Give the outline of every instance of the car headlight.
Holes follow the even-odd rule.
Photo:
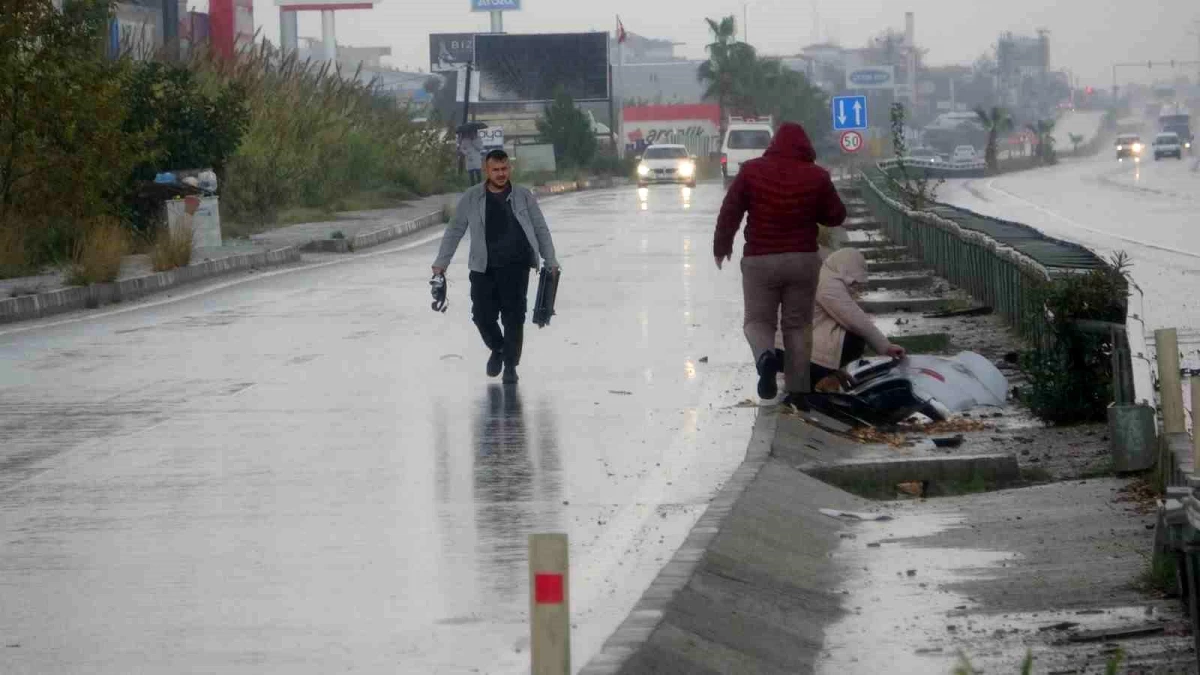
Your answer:
[[[1121,151],[1125,149],[1123,145],[1118,145],[1116,149],[1119,151]]]
[[[643,177],[649,175],[650,171],[649,167],[644,163],[638,165],[637,170],[638,175]]]
[[[1191,142],[1187,142],[1183,145],[1186,149],[1190,149],[1191,147]]]
[[[1143,150],[1144,146],[1140,143],[1136,143],[1132,145],[1132,150],[1135,152],[1139,153]]]
[[[694,163],[690,161],[684,161],[679,164],[678,169],[679,175],[683,177],[692,177],[695,173],[696,168]]]

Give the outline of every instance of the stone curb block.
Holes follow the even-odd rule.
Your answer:
[[[301,253],[297,247],[286,247],[267,252],[239,255],[121,281],[69,288],[51,292],[0,300],[0,324],[13,323],[81,309],[93,308],[108,304],[133,300],[163,290],[243,270],[276,266],[299,261]]]
[[[398,238],[406,236],[427,228],[443,223],[443,213],[441,209],[404,223],[357,235],[347,241],[347,249],[351,252],[379,245]]]

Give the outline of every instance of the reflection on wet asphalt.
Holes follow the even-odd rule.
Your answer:
[[[565,269],[556,316],[548,329],[527,328],[521,384],[507,387],[483,375],[486,353],[469,318],[464,245],[449,275],[451,309],[444,315],[428,311],[427,269],[436,243],[402,243],[325,267],[280,274],[155,306],[118,308],[83,321],[0,329],[0,646],[0,673],[528,673],[527,534],[561,531],[570,536],[573,663],[580,668],[616,627],[744,456],[755,410],[731,407],[753,394],[752,369],[742,340],[740,276],[713,268],[710,244],[721,187],[702,184],[696,191],[670,186],[583,193],[545,202]]]

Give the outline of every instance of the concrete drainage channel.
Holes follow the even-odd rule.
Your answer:
[[[894,498],[897,484],[917,484],[923,497],[993,490],[1021,484],[1021,473],[1012,454],[947,455],[918,451],[900,458],[886,446],[864,445],[846,436],[847,426],[812,412],[799,416],[777,414],[772,407],[761,408],[745,461],[710,506],[689,537],[599,653],[580,672],[584,675],[664,673],[812,673],[824,650],[825,630],[850,613],[836,588],[848,581],[845,568],[835,560],[835,550],[852,535],[850,523],[829,514],[873,514],[882,506],[875,498]],[[948,289],[902,247],[890,246],[873,233],[868,246],[872,289],[893,294],[863,303],[873,313],[952,310],[970,300]],[[852,234],[871,233],[876,226],[860,201],[850,199]],[[938,296],[929,292],[941,283],[943,290]]]

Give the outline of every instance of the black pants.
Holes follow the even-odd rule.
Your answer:
[[[528,289],[531,268],[527,265],[517,265],[490,269],[485,273],[470,272],[470,277],[473,320],[479,330],[484,342],[490,350],[503,352],[505,363],[514,366],[519,364],[523,342],[523,330],[526,317]],[[503,325],[503,332],[497,322],[498,318]]]
[[[866,343],[864,338],[856,334],[848,332],[844,335],[840,367],[844,367],[852,362],[861,358],[865,352]],[[836,371],[814,363],[810,363],[810,381],[813,386],[826,377],[832,374]]]
[[[472,169],[468,170],[469,182],[471,186],[479,184],[482,180],[482,169]]]

